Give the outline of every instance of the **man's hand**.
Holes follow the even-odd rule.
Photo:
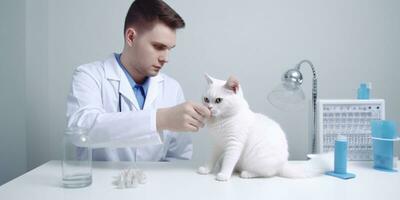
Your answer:
[[[181,104],[180,104],[173,107],[158,109],[156,115],[156,123],[158,131],[167,130],[178,132],[188,131],[197,132],[200,128],[204,127],[204,123],[205,119],[210,117],[211,114],[208,108],[200,104],[193,102],[186,102]]]

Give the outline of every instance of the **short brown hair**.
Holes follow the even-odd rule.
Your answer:
[[[126,16],[125,20],[124,29],[124,33],[131,26],[137,26],[134,28],[143,29],[151,29],[156,22],[161,22],[163,23],[172,29],[176,30],[185,26],[185,21],[167,4],[161,0],[135,0],[131,5]]]

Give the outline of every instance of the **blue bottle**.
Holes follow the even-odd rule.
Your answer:
[[[326,174],[332,176],[337,177],[343,179],[347,179],[354,178],[356,174],[348,173],[347,172],[347,154],[348,142],[346,137],[341,135],[339,135],[335,142],[334,161],[334,171],[326,172]]]
[[[358,91],[357,99],[370,99],[370,85],[366,83],[361,83],[359,87],[357,93]]]
[[[396,125],[394,121],[386,120],[371,120],[371,129],[373,149],[374,168],[378,170],[390,172],[398,172],[395,168],[395,162],[397,162],[397,159],[395,159],[394,143],[400,139],[397,135],[397,129]]]

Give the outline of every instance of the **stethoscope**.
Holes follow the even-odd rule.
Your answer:
[[[119,97],[118,104],[118,112],[122,112],[122,106],[121,101],[122,97],[121,99],[121,94],[122,93],[118,92]]]
[[[119,93],[119,101],[118,105],[119,107],[118,112],[121,112],[122,111],[121,100],[121,94],[119,91],[118,95]]]

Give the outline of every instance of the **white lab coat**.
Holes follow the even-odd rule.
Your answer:
[[[93,160],[124,161],[142,160],[151,161],[157,161],[175,159],[190,159],[192,155],[192,143],[191,138],[188,134],[165,131],[158,133],[156,129],[156,109],[173,106],[183,102],[184,98],[182,90],[178,82],[166,75],[161,73],[154,77],[149,78],[149,86],[143,109],[144,110],[140,110],[136,98],[127,78],[113,54],[108,59],[87,64],[80,66],[74,71],[71,89],[67,101],[67,121],[68,127],[72,127],[76,126],[88,128],[92,147],[93,147]],[[119,112],[119,94],[121,94],[121,107],[122,112]]]

